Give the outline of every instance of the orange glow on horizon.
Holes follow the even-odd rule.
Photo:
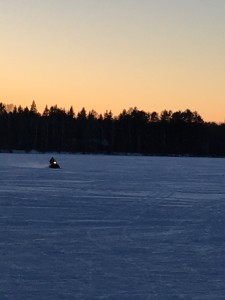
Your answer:
[[[41,1],[13,1],[0,2],[1,22],[0,33],[2,37],[0,62],[1,66],[0,77],[1,86],[0,95],[0,102],[28,107],[35,101],[38,109],[41,114],[45,107],[56,105],[67,110],[72,106],[77,114],[84,106],[87,111],[94,110],[99,114],[111,110],[114,116],[131,107],[135,107],[146,112],[160,112],[165,109],[175,111],[188,109],[198,112],[205,121],[225,122],[225,90],[224,86],[225,68],[225,41],[224,37],[225,19],[225,2],[219,1],[214,4],[209,1],[204,3],[192,0],[179,2],[174,0],[170,1],[158,0],[140,2],[135,0],[114,1],[96,0],[80,0],[63,2],[59,1],[53,2],[49,0]]]

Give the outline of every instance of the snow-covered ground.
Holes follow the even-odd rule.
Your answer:
[[[56,170],[48,168],[49,154],[0,154],[0,300],[47,300],[102,299],[106,300],[187,299],[225,299],[225,159],[114,156],[74,155],[55,154],[55,156],[62,168]]]

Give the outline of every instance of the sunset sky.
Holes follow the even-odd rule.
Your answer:
[[[147,112],[155,111],[160,112],[165,109],[175,111],[189,109],[198,112],[205,121],[225,122],[225,0],[0,0],[0,102],[30,107],[34,99],[38,109],[42,113],[45,106],[57,105],[67,109],[72,105],[77,113],[84,106],[88,111],[92,109],[101,114],[110,109],[115,116],[123,110],[134,106]]]

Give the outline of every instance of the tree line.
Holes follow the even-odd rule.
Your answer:
[[[128,110],[124,110],[117,116],[113,116],[112,111],[107,111],[103,114],[98,114],[93,110],[87,112],[84,108],[76,114],[72,107],[67,111],[54,105],[50,107],[46,106],[44,111],[41,115],[37,110],[35,102],[33,101],[30,108],[14,107],[9,111],[6,105],[0,102],[0,151],[6,151],[23,150],[28,152],[32,150],[43,152],[50,152],[48,151],[79,153],[106,153],[110,154],[123,153],[150,155],[179,155],[202,156],[225,156],[225,124],[220,124],[204,122],[201,116],[195,111],[188,110],[172,112],[171,110],[165,110],[160,113],[154,112],[146,112],[135,107]]]

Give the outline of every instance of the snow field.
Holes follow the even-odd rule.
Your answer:
[[[225,291],[225,192],[224,159],[208,158],[189,158],[75,155],[53,154],[62,168],[54,170],[48,168],[49,154],[0,154],[0,299],[20,300],[103,299],[107,300],[172,299],[224,299]]]

